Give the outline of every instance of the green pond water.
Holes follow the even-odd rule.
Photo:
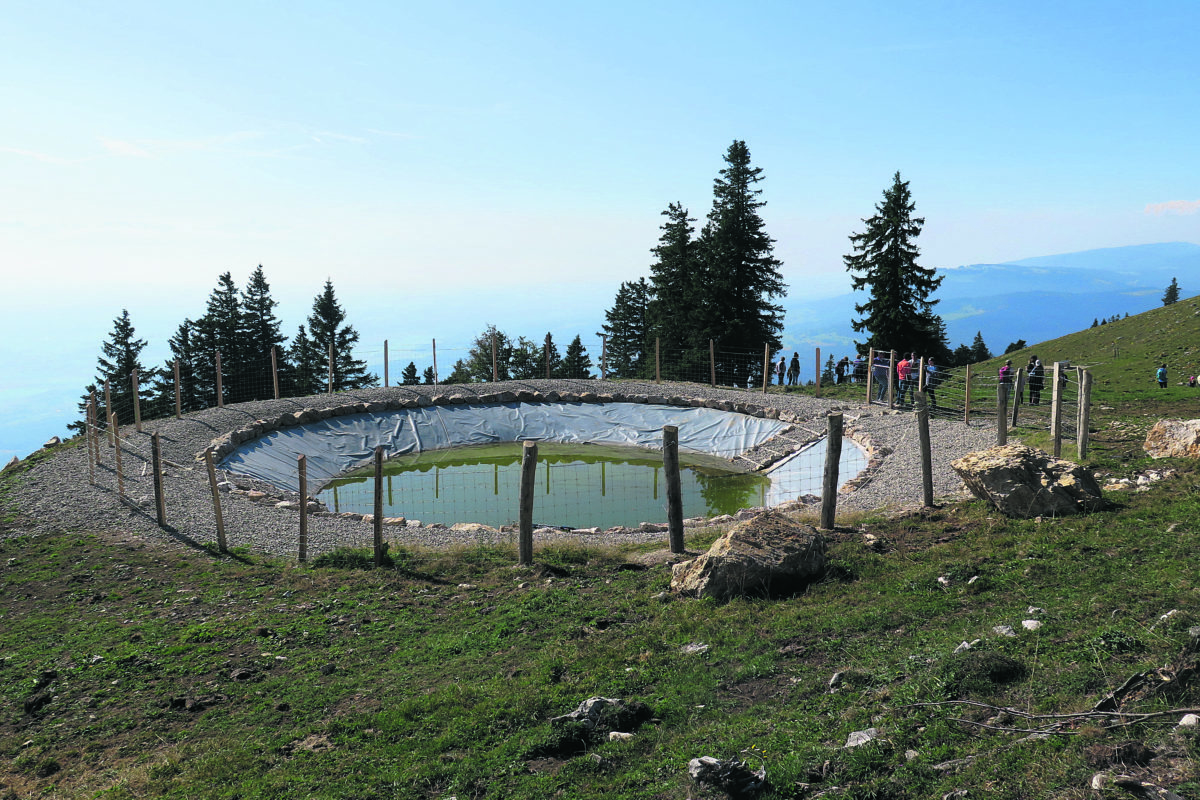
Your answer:
[[[644,521],[666,522],[666,489],[661,452],[629,447],[539,443],[534,518],[536,525],[572,527],[636,526]],[[426,523],[478,522],[494,526],[513,524],[517,521],[522,444],[518,442],[429,452],[392,459],[384,463],[383,498],[384,516],[414,519]],[[772,480],[764,475],[734,471],[724,459],[680,452],[683,511],[685,517],[714,516],[745,508],[770,504]],[[337,478],[317,495],[331,510],[372,514],[374,501],[373,467]]]

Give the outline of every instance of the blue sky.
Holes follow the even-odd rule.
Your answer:
[[[31,329],[62,358],[72,387],[90,381],[99,345],[124,306],[151,347],[150,364],[165,358],[165,340],[184,316],[198,316],[218,274],[229,269],[240,285],[256,264],[263,264],[291,334],[328,276],[366,339],[403,336],[405,316],[442,310],[441,338],[467,342],[485,321],[529,319],[508,301],[542,302],[547,316],[599,318],[621,281],[645,275],[666,204],[678,200],[703,219],[724,150],[742,138],[765,173],[763,213],[794,296],[846,291],[841,255],[899,169],[927,223],[920,241],[925,266],[945,267],[1155,241],[1200,241],[1200,160],[1196,154],[1200,85],[1195,50],[1200,8],[1195,2],[631,3],[319,3],[6,2],[0,32],[0,261],[10,290],[0,333],[10,370],[0,378],[0,399],[7,406],[41,390],[34,371],[45,358],[21,355],[22,332]],[[450,327],[443,313],[462,305],[479,312]]]

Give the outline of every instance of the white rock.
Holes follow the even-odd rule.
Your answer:
[[[683,646],[680,651],[682,653],[686,655],[699,654],[705,653],[709,650],[709,646],[706,644],[695,642]]]
[[[993,628],[993,632],[999,636],[1010,637],[1015,637],[1017,635],[1012,627],[1007,625],[998,625]]]
[[[635,735],[627,732],[611,731],[608,737],[610,741],[630,741],[634,739]]]
[[[857,731],[850,733],[843,748],[851,748],[860,746],[866,744],[879,737],[879,731],[873,727],[861,731]]]
[[[1178,723],[1178,727],[1195,727],[1200,726],[1200,715],[1190,713],[1183,716]]]
[[[1027,630],[1034,631],[1038,630],[1041,627],[1043,623],[1037,620],[1030,619],[1022,621],[1022,627]]]
[[[1027,614],[1031,616],[1036,616],[1044,614],[1045,612],[1043,608],[1032,606],[1027,607]]]

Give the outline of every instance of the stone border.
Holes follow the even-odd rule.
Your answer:
[[[472,404],[483,405],[506,403],[628,403],[705,408],[786,422],[789,426],[771,438],[728,460],[732,463],[741,462],[753,472],[761,472],[824,437],[826,433],[804,428],[801,424],[812,420],[792,411],[748,402],[673,395],[541,391],[533,390],[505,391],[474,395],[459,393],[415,396],[384,401],[361,402],[286,413],[274,418],[256,420],[251,424],[216,437],[211,443],[214,460],[219,461],[235,451],[240,445],[275,431],[339,416],[402,410],[422,407]],[[239,478],[245,489],[228,480],[222,489],[246,495],[251,500],[273,504],[278,508],[298,511],[303,500],[298,494],[240,474],[222,470],[227,476]],[[844,436],[856,442],[868,454],[868,464],[856,477],[842,484],[839,493],[850,493],[867,482],[889,452],[888,448],[875,449],[868,434],[850,425],[844,429]],[[319,501],[311,500],[308,505],[310,513],[341,517],[373,524],[373,515],[350,512],[334,515]],[[761,508],[740,510],[737,516],[724,515],[710,519],[697,518],[686,520],[693,525],[719,524],[743,517],[743,513],[761,513]],[[789,512],[818,501],[810,497],[787,502],[773,508]],[[405,518],[385,518],[384,525],[405,525]],[[196,461],[203,462],[204,451],[195,455]],[[834,407],[828,413],[852,410]],[[785,448],[778,447],[781,440],[788,444]]]

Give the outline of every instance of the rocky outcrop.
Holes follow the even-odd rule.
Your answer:
[[[1185,420],[1171,419],[1157,422],[1147,436],[1143,446],[1146,453],[1154,458],[1200,458],[1200,419]]]
[[[1042,516],[1061,516],[1101,510],[1107,506],[1097,482],[1091,472],[1072,462],[1056,458],[1040,450],[1016,443],[974,452],[950,463],[952,467],[975,496],[991,503],[1008,517],[1031,518]]]
[[[674,566],[671,587],[674,592],[699,597],[712,597],[722,601],[745,595],[785,596],[795,593],[824,574],[826,566],[825,539],[815,528],[795,522],[780,513],[766,511],[734,527],[714,543],[707,553],[697,558]]]

